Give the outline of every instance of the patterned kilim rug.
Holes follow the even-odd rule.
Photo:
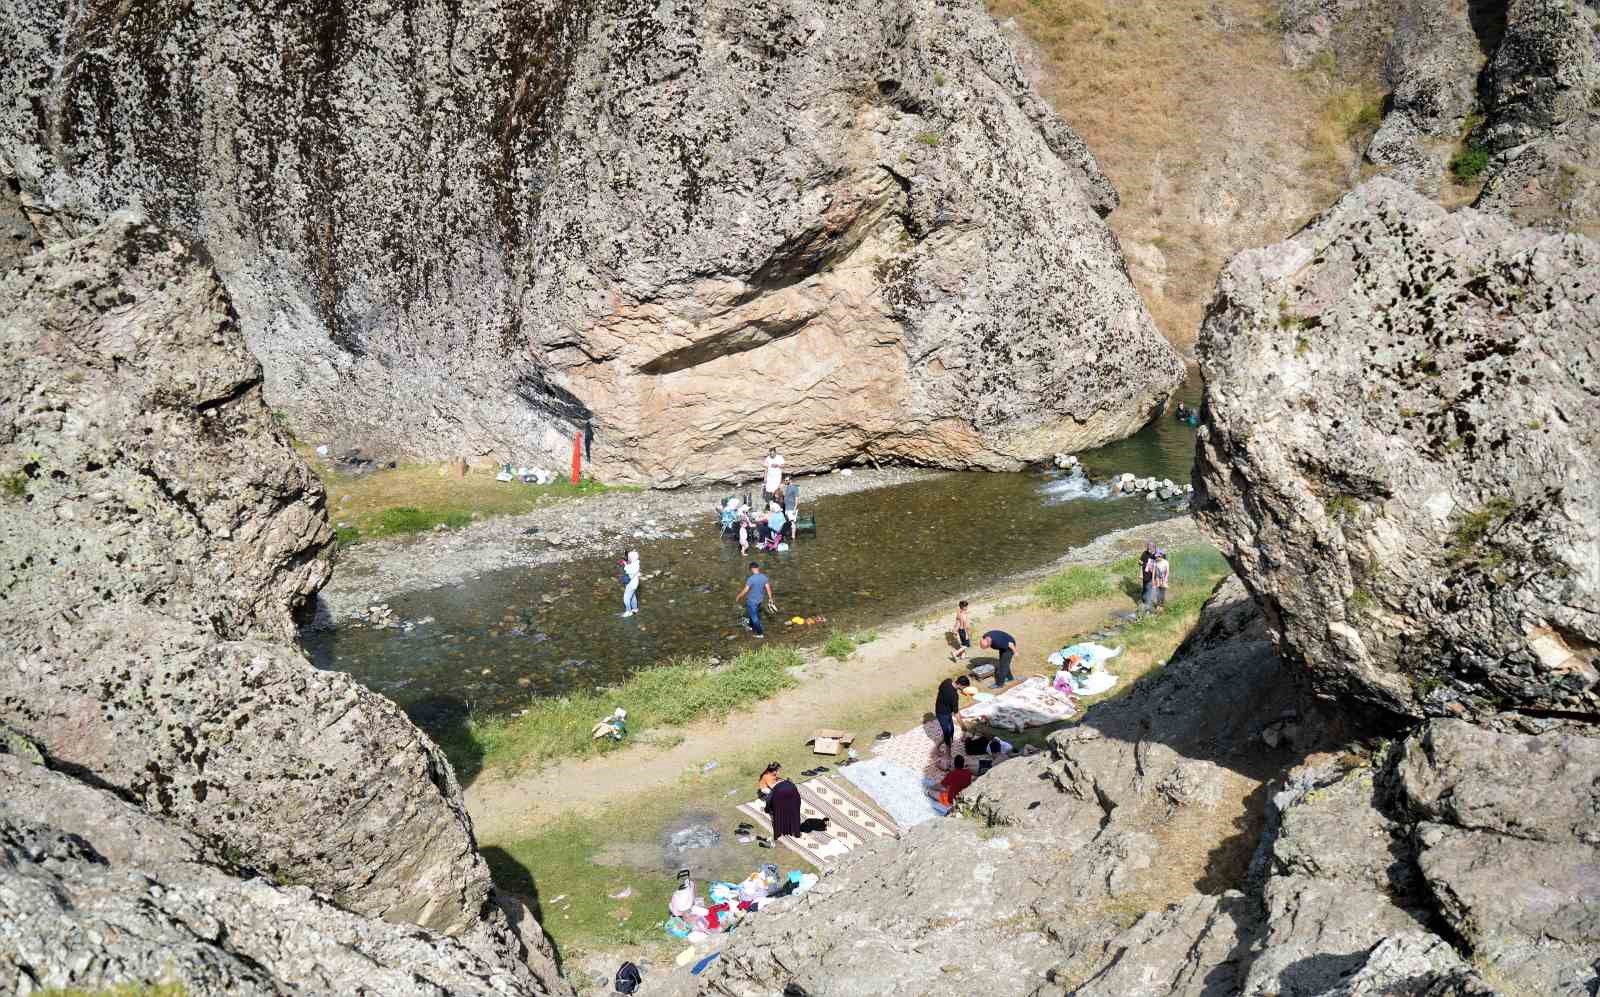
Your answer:
[[[818,777],[798,784],[802,799],[801,816],[803,821],[827,818],[827,831],[807,831],[798,838],[785,836],[781,842],[819,869],[831,866],[845,855],[876,839],[899,839],[900,829],[881,808],[865,799],[858,790],[830,777]],[[754,800],[737,807],[764,833],[770,836],[773,828],[762,801]]]
[[[872,750],[875,758],[886,759],[928,778],[938,779],[943,777],[941,762],[942,735],[936,720],[930,717],[922,725],[898,736],[876,743]]]

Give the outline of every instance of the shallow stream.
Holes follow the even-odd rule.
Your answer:
[[[512,709],[531,697],[614,683],[636,670],[681,655],[729,657],[756,644],[742,626],[742,610],[734,601],[753,559],[766,566],[781,613],[766,619],[769,643],[818,643],[831,628],[855,631],[931,603],[950,602],[1012,574],[1040,567],[1101,534],[1171,516],[1173,504],[1107,495],[1059,472],[1039,473],[954,473],[912,483],[807,502],[802,490],[800,514],[816,516],[817,535],[802,534],[788,551],[743,558],[736,543],[722,538],[711,508],[686,539],[650,541],[639,544],[646,580],[640,590],[641,614],[622,619],[618,561],[626,551],[546,566],[488,572],[462,585],[404,594],[387,602],[399,620],[433,619],[409,630],[347,626],[304,634],[305,647],[320,667],[342,670],[404,706],[424,725],[458,715],[468,707],[492,712]],[[1080,456],[1092,482],[1126,471],[1186,483],[1193,460],[1194,430],[1165,415],[1128,439]],[[826,625],[788,627],[783,621],[793,616],[826,616]],[[1194,404],[1197,385],[1189,384],[1178,397]]]

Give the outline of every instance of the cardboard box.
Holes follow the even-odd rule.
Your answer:
[[[838,754],[841,748],[847,748],[853,743],[854,737],[853,732],[830,729],[818,729],[806,743],[812,745],[814,754],[834,756]]]

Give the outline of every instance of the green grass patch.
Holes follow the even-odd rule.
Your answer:
[[[821,653],[825,656],[841,660],[848,658],[855,650],[857,646],[857,641],[849,635],[837,630],[833,630],[822,646]]]
[[[802,662],[800,655],[789,648],[763,647],[740,654],[730,663],[714,667],[699,659],[686,659],[641,671],[618,686],[560,697],[534,699],[521,716],[473,718],[435,736],[463,780],[469,781],[485,768],[515,769],[561,758],[598,754],[629,743],[591,739],[593,724],[620,707],[625,708],[630,736],[651,728],[681,726],[700,720],[721,718],[797,684],[790,670]]]
[[[859,646],[869,644],[879,639],[879,634],[874,631],[864,631],[853,634],[851,639]]]
[[[441,524],[456,528],[476,518],[526,514],[549,504],[618,492],[638,492],[637,486],[607,484],[585,477],[576,486],[566,477],[546,485],[496,481],[494,467],[475,467],[464,477],[457,477],[439,464],[411,464],[358,476],[345,475],[304,447],[301,452],[323,480],[331,517],[355,532],[345,534],[343,546],[369,538],[404,536],[429,530]]]
[[[1469,146],[1457,152],[1449,162],[1449,168],[1456,182],[1465,185],[1475,182],[1487,168],[1489,163],[1489,150],[1480,146]]]
[[[430,509],[426,510],[408,506],[384,509],[377,516],[371,534],[378,537],[400,535],[426,531],[442,525],[452,529],[464,527],[472,521],[472,514],[462,510]]]
[[[1120,582],[1119,573],[1128,567],[1137,575],[1137,561],[1129,559],[1112,566],[1100,565],[1073,565],[1049,578],[1034,589],[1034,598],[1049,609],[1063,610],[1082,602],[1110,596],[1118,591]]]
[[[1454,564],[1461,564],[1474,557],[1480,544],[1515,511],[1515,503],[1505,497],[1495,497],[1488,500],[1481,508],[1459,516],[1452,531],[1448,560]],[[1503,555],[1495,558],[1495,564],[1503,559]]]
[[[672,874],[604,863],[603,847],[634,831],[631,814],[611,814],[601,819],[568,816],[528,838],[482,849],[496,886],[535,905],[542,925],[566,961],[585,951],[665,945],[670,939],[661,926],[675,882]],[[614,897],[625,890],[631,890],[629,897]],[[697,883],[702,882],[703,872],[696,870]]]
[[[340,525],[335,527],[334,534],[335,548],[343,548],[353,546],[360,543],[363,538],[359,527],[351,525]]]
[[[918,132],[914,137],[915,141],[929,147],[937,147],[941,141],[941,137],[939,133],[931,131]]]

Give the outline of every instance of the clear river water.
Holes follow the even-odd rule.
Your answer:
[[[753,558],[763,561],[782,613],[767,622],[769,643],[818,643],[830,628],[857,630],[930,604],[950,602],[1014,573],[1038,568],[1103,534],[1172,515],[1172,504],[1107,495],[1104,486],[1085,490],[1083,480],[1052,472],[951,474],[807,503],[802,490],[801,513],[817,517],[817,535],[801,534],[788,551],[748,557],[721,535],[712,511],[689,527],[690,538],[639,542],[646,580],[640,590],[641,614],[622,619],[618,561],[626,550],[545,566],[488,572],[459,586],[408,593],[387,601],[400,620],[433,619],[409,631],[346,626],[303,634],[303,643],[318,667],[345,671],[403,706],[425,727],[457,718],[466,710],[509,712],[532,698],[614,683],[637,670],[681,655],[728,657],[753,645],[735,600]],[[1166,414],[1125,440],[1079,455],[1093,482],[1124,471],[1187,483],[1193,459],[1195,430]],[[789,627],[781,622],[793,616],[826,616],[828,625]],[[1177,398],[1196,405],[1200,386],[1191,380]]]

